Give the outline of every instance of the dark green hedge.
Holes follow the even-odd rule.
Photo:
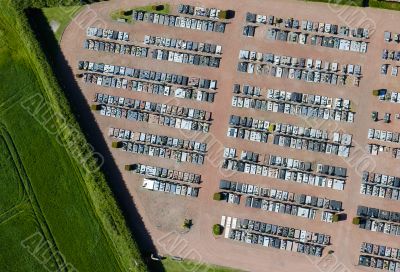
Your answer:
[[[219,224],[215,224],[214,223],[213,228],[212,230],[214,235],[221,235],[223,232],[223,228],[224,230],[223,226],[222,226]]]
[[[9,0],[15,3],[19,8],[40,8],[47,7],[66,6],[76,5],[89,4],[95,2],[99,2],[99,0]]]

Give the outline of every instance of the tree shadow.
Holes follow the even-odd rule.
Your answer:
[[[133,237],[137,243],[142,257],[150,271],[165,271],[161,262],[150,260],[151,253],[158,253],[152,239],[145,227],[142,218],[137,210],[130,194],[123,180],[121,173],[118,168],[104,139],[101,130],[97,124],[75,79],[73,72],[64,56],[47,19],[44,15],[41,9],[32,8],[24,11],[32,29],[48,61],[51,66],[59,84],[63,90],[70,104],[71,109],[77,120],[88,142],[93,146],[95,151],[98,152],[104,156],[104,163],[102,166],[102,170],[118,204],[122,211]]]

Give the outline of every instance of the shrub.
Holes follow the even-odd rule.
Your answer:
[[[223,10],[221,10],[218,15],[218,18],[221,19],[227,19],[227,11]]]
[[[270,124],[269,129],[268,127],[268,131],[272,133],[273,132],[275,131],[276,125],[277,124]]]
[[[379,90],[373,90],[372,93],[374,96],[378,96],[379,94]]]
[[[185,219],[183,224],[183,228],[188,229],[190,229],[193,224],[191,219]]]
[[[133,14],[133,10],[128,10],[123,12],[124,16],[131,16]]]
[[[120,146],[120,142],[112,142],[112,147],[115,148],[119,148]]]
[[[91,106],[91,110],[95,111],[100,110],[100,105],[92,104]]]
[[[214,193],[213,198],[213,200],[217,200],[218,201],[222,200],[222,194],[218,192],[216,193]]]
[[[334,214],[332,220],[334,222],[338,222],[340,218],[339,214]]]
[[[235,17],[235,11],[233,10],[227,10],[226,13],[226,19],[231,19]]]
[[[359,217],[354,217],[352,221],[353,224],[358,225],[360,224],[361,218]]]
[[[126,171],[131,171],[135,168],[134,167],[133,165],[125,165],[125,167],[124,167]]]
[[[164,5],[154,5],[153,4],[152,9],[156,11],[160,11],[164,10],[165,6],[164,8]]]
[[[218,15],[218,18],[223,20],[224,19],[230,19],[234,18],[235,14],[235,11],[233,10],[221,10]]]
[[[216,235],[221,235],[223,231],[223,226],[222,226],[219,224],[214,224],[213,227],[213,234]]]

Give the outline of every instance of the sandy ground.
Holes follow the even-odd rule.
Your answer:
[[[77,82],[89,104],[95,92],[100,92],[158,102],[167,102],[212,111],[214,119],[207,142],[212,143],[205,164],[201,167],[187,163],[176,163],[172,160],[135,155],[114,149],[110,150],[121,172],[135,204],[159,252],[250,271],[330,271],[366,271],[371,270],[357,266],[360,245],[363,241],[399,247],[400,238],[362,230],[352,224],[350,219],[355,216],[357,205],[364,205],[399,212],[398,202],[360,195],[361,171],[366,170],[400,176],[399,161],[391,158],[389,154],[370,156],[364,150],[367,143],[367,132],[370,127],[400,132],[399,121],[394,120],[391,124],[373,123],[370,119],[371,110],[379,110],[382,117],[384,112],[394,113],[400,109],[398,105],[380,102],[370,94],[372,89],[381,88],[396,89],[400,77],[380,76],[381,52],[383,48],[400,49],[397,44],[384,44],[383,35],[384,30],[396,31],[400,14],[389,11],[343,7],[332,7],[324,4],[295,1],[254,0],[242,1],[201,1],[202,6],[236,10],[236,16],[228,26],[224,34],[182,29],[139,22],[132,24],[112,22],[108,13],[114,10],[132,7],[132,1],[122,0],[94,4],[84,9],[66,29],[62,39],[61,50],[75,73],[79,59],[188,75],[218,80],[218,91],[214,104],[183,100],[171,100],[161,96],[100,87]],[[344,159],[337,156],[294,150],[273,145],[270,141],[266,144],[233,139],[226,136],[229,115],[234,114],[307,126],[310,121],[295,116],[230,107],[233,83],[246,83],[265,88],[275,88],[351,99],[356,114],[354,123],[311,120],[311,125],[332,132],[339,129],[353,135],[353,147],[349,158]],[[83,50],[83,43],[88,25],[129,32],[131,41],[141,45],[146,34],[222,44],[223,55],[220,68],[216,69],[129,56]],[[243,202],[239,207],[213,201],[212,194],[218,190],[219,180],[228,176],[232,180],[243,181],[298,193],[321,196],[342,201],[349,220],[333,224],[323,222],[245,208]],[[367,54],[340,51],[308,45],[291,44],[265,40],[266,26],[259,27],[254,38],[243,37],[242,32],[246,11],[286,18],[291,17],[321,21],[354,27],[369,26],[373,28]],[[266,154],[273,154],[339,166],[346,167],[349,175],[344,192],[295,183],[285,183],[279,180],[239,173],[235,174],[219,169],[224,146]],[[361,64],[363,77],[359,87],[354,87],[351,82],[345,87],[309,83],[240,73],[236,70],[239,49],[244,49],[346,63]],[[256,219],[261,221],[326,233],[332,236],[332,245],[326,248],[324,258],[313,258],[306,255],[239,243],[227,239],[214,237],[211,232],[212,225],[220,221],[221,215]],[[202,174],[202,182],[199,198],[193,199],[146,191],[141,188],[142,177],[123,171],[124,165],[137,162]],[[110,147],[112,140],[106,136],[110,126],[190,139],[205,137],[192,132],[184,132],[171,128],[93,115]],[[194,224],[190,232],[184,233],[181,228],[184,218],[191,218]],[[170,1],[172,13],[177,14],[176,5],[182,1]],[[152,1],[134,1],[138,7]],[[199,1],[184,1],[190,4],[199,5]],[[327,250],[335,250],[333,255],[326,255]],[[342,270],[335,270],[339,265]],[[89,111],[89,107],[81,110]]]

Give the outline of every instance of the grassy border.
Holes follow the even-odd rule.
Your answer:
[[[359,7],[365,8],[366,7],[381,9],[389,10],[400,11],[400,2],[381,0],[303,0],[301,1],[310,2],[317,2],[329,4],[344,5],[346,6]]]

